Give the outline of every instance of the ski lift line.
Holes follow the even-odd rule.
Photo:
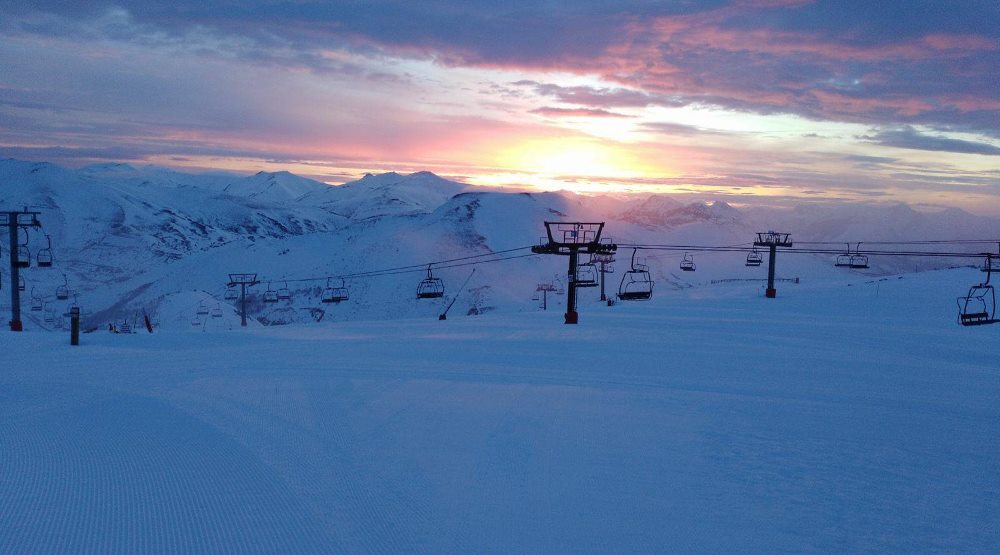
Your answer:
[[[986,253],[933,251],[870,250],[853,251],[857,254],[875,256],[918,256],[960,258],[981,258]],[[627,248],[637,248],[641,250],[676,252],[746,252],[746,248],[738,248],[723,246],[659,245],[618,245]],[[843,249],[810,249],[788,248],[782,252],[796,254],[819,254],[834,255],[843,254]],[[835,244],[844,245],[843,241]]]
[[[297,283],[324,281],[331,278],[343,279],[377,277],[425,272],[428,264],[417,267],[409,266],[349,274],[341,274],[330,276],[326,276],[281,280],[282,282]],[[534,253],[528,254],[472,261],[454,264],[431,263],[434,269],[443,269],[463,267],[480,264],[540,256]],[[457,261],[468,260],[475,257],[465,257],[453,260]],[[505,252],[512,252],[524,249],[513,249]]]
[[[529,250],[532,246],[526,246],[517,248],[491,252],[450,259],[436,261],[384,269],[340,275],[336,277],[345,278],[365,277],[374,274],[381,275],[390,272],[401,271],[405,270],[410,271],[425,271],[428,265],[438,268],[449,267],[443,265],[446,264],[479,258],[490,257],[525,250]]]
[[[999,244],[1000,240],[992,240],[978,239],[976,240],[929,240],[907,241],[861,241],[861,243],[869,244],[888,245],[917,245],[940,244],[953,244],[957,245],[968,244]],[[798,241],[797,239],[796,244],[811,245],[837,245],[847,243],[857,243],[857,241]]]

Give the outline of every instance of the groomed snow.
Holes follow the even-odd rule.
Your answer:
[[[778,299],[764,299],[757,285],[727,285],[658,292],[654,301],[606,307],[587,299],[579,326],[564,326],[559,311],[426,319],[131,335],[87,334],[75,349],[65,333],[0,333],[5,360],[0,374],[0,552],[571,552],[915,552],[996,552],[1000,547],[1000,325],[968,329],[955,325],[954,296],[982,274],[961,268],[850,284],[780,285]]]

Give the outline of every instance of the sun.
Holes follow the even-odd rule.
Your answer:
[[[572,178],[617,179],[645,176],[648,170],[633,153],[612,143],[608,143],[589,138],[570,138],[568,139],[531,139],[520,142],[513,146],[500,152],[497,161],[499,166],[513,171],[537,175],[548,178]]]

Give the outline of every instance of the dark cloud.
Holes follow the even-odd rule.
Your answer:
[[[195,45],[206,55],[229,56],[259,64],[309,68],[317,72],[364,73],[364,69],[322,54],[331,49],[436,59],[439,63],[595,73],[626,86],[620,90],[535,84],[537,93],[563,102],[596,109],[699,103],[762,113],[793,113],[812,118],[880,124],[952,125],[1000,136],[1000,25],[1000,4],[994,0],[875,2],[867,0],[823,0],[812,2],[773,0],[694,1],[606,0],[534,1],[453,0],[336,2],[281,2],[274,0],[230,0],[221,2],[95,1],[38,0],[0,3],[0,31],[93,40],[107,38],[180,49],[191,42],[191,34],[211,38]]]
[[[995,156],[1000,155],[1000,147],[991,144],[923,134],[911,127],[904,127],[896,129],[884,130],[872,135],[863,136],[862,139],[881,145],[907,149],[931,151],[937,151]]]
[[[681,100],[662,95],[652,95],[641,91],[618,88],[600,88],[581,86],[568,87],[555,84],[526,80],[513,83],[513,85],[530,87],[536,94],[554,99],[565,103],[591,107],[602,108],[645,107],[653,105],[670,106],[680,106],[686,104]]]

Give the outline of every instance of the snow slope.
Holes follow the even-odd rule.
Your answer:
[[[81,347],[71,348],[64,333],[0,333],[7,361],[0,374],[0,552],[608,552],[996,552],[1000,545],[1000,372],[1000,326],[963,329],[954,322],[954,289],[982,278],[974,269],[958,269],[879,279],[863,277],[780,286],[778,299],[764,299],[758,285],[734,284],[658,290],[653,301],[612,306],[583,302],[580,326],[564,326],[560,311],[488,314],[475,317],[401,319],[147,335],[86,334]]]

